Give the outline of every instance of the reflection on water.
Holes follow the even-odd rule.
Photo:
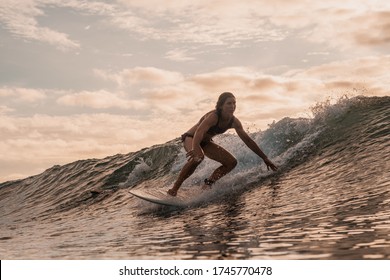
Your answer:
[[[369,184],[365,181],[358,183],[340,178],[335,174],[318,173],[316,178],[304,177],[302,173],[308,174],[318,167],[303,164],[280,178],[271,178],[260,187],[253,187],[249,190],[236,192],[205,205],[187,209],[176,209],[156,206],[145,202],[141,202],[119,191],[116,195],[124,201],[129,200],[128,204],[123,203],[119,209],[106,208],[104,204],[89,208],[83,213],[74,213],[73,216],[62,217],[58,214],[38,224],[33,221],[20,225],[9,226],[3,231],[1,239],[1,253],[11,258],[55,258],[98,259],[102,258],[159,259],[386,259],[390,258],[390,198],[388,181]],[[17,244],[23,244],[23,250],[19,249]]]
[[[30,223],[8,227],[0,240],[2,244],[1,255],[6,253],[9,258],[75,258],[86,259],[90,258],[177,259],[362,259],[377,259],[390,258],[390,218],[389,193],[384,185],[361,186],[351,185],[333,192],[329,183],[319,177],[315,184],[308,185],[304,182],[292,183],[298,169],[283,178],[245,192],[230,195],[228,199],[190,209],[178,210],[155,206],[144,202],[134,203],[115,212],[109,211],[89,211],[63,219],[55,217],[40,224]],[[23,250],[15,250],[18,244],[24,244]],[[308,168],[302,165],[301,170]],[[130,196],[125,199],[134,200]]]

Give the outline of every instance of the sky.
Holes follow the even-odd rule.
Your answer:
[[[120,153],[124,154],[157,144],[162,144],[179,136],[196,123],[203,114],[213,109],[220,93],[227,91],[233,92],[237,100],[236,115],[248,130],[266,130],[268,124],[286,117],[310,117],[310,107],[327,99],[336,99],[343,95],[389,96],[390,77],[390,2],[386,0],[275,0],[271,1],[261,0],[190,0],[128,0],[106,1],[58,0],[0,0],[0,182],[22,178],[39,173],[56,164],[61,165],[82,159],[101,158]]]

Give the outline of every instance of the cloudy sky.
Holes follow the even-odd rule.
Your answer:
[[[71,0],[0,0],[0,182],[36,174],[56,164],[64,164],[80,159],[99,158],[119,153],[126,153],[174,139],[189,128],[207,111],[212,109],[219,94],[227,90],[236,94],[238,108],[236,114],[247,128],[266,129],[268,124],[284,117],[308,116],[312,105],[329,97],[335,98],[343,94],[375,96],[389,95],[390,81],[390,2],[386,0],[272,0],[221,0],[217,1],[201,0],[139,0],[95,1]]]

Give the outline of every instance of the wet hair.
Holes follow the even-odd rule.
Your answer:
[[[222,110],[222,107],[225,102],[228,98],[235,98],[235,96],[230,92],[226,92],[222,93],[219,97],[215,108],[216,108],[217,113],[220,114]]]

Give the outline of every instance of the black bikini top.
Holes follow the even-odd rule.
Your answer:
[[[218,134],[222,134],[232,127],[234,120],[235,117],[233,116],[230,121],[227,127],[223,128],[219,127],[220,118],[220,114],[219,116],[218,112],[214,111],[214,112],[217,116],[218,117],[218,121],[216,125],[209,128],[209,131],[208,129],[207,134],[214,136]],[[203,118],[204,120],[204,117]]]

